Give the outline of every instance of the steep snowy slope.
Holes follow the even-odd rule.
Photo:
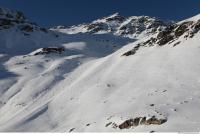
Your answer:
[[[111,33],[102,31],[94,34],[88,34],[88,31],[79,34],[74,31],[69,35],[69,31],[63,31],[56,29],[52,31],[48,30],[44,32],[40,30],[29,33],[31,35],[26,36],[18,30],[17,24],[10,28],[1,30],[0,33],[5,36],[1,39],[3,46],[0,50],[1,53],[0,58],[0,88],[0,131],[22,131],[41,132],[45,131],[64,132],[93,132],[112,131],[116,132],[120,131],[147,132],[154,131],[158,132],[181,131],[199,131],[200,119],[198,116],[200,103],[200,74],[199,70],[200,66],[200,62],[198,58],[200,55],[200,32],[200,15],[174,24],[169,24],[158,28],[157,26],[153,27],[157,31],[150,34],[142,34],[148,33],[148,29],[135,36],[130,32],[131,37],[138,40],[133,40]],[[124,25],[128,24],[128,29],[135,29],[134,25],[130,26],[126,19],[116,14],[105,19],[114,20],[115,24],[120,23]],[[5,45],[9,38],[13,38],[12,42]],[[14,29],[13,36],[7,34]],[[85,28],[79,27],[82,32]],[[7,14],[10,10],[4,10]],[[16,41],[22,39],[21,43]],[[101,19],[94,22],[101,22]]]
[[[134,40],[126,38],[117,37],[110,34],[92,35],[83,34],[69,35],[51,31],[40,27],[26,19],[23,14],[17,11],[13,11],[4,8],[0,8],[0,29],[1,27],[0,34],[1,34],[0,41],[1,45],[0,54],[0,116],[0,124],[2,126],[14,118],[19,113],[26,110],[29,106],[33,109],[32,105],[40,99],[44,99],[44,103],[49,98],[54,96],[53,92],[60,90],[54,88],[57,84],[68,76],[68,74],[81,64],[89,61],[93,59],[105,56],[115,51],[129,42]],[[48,131],[48,129],[44,129],[44,131]]]

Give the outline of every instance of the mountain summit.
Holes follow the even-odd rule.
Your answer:
[[[68,27],[60,26],[52,28],[52,30],[70,34],[85,33],[93,34],[106,33],[111,33],[115,35],[127,37],[136,39],[141,38],[148,35],[151,35],[170,25],[171,24],[173,24],[173,22],[166,22],[153,17],[145,16],[138,16],[124,17],[120,15],[118,14],[120,13],[115,13],[115,14],[99,19],[87,24],[83,24],[76,26]]]

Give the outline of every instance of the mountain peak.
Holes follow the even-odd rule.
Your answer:
[[[111,17],[121,16],[119,12],[117,12],[113,14],[108,16],[107,18],[113,18]]]
[[[90,33],[94,34],[98,33],[111,33],[115,35],[123,36],[133,38],[137,38],[141,36],[142,37],[150,34],[154,34],[160,28],[168,26],[168,22],[163,21],[158,19],[154,17],[146,16],[138,16],[124,17],[117,13],[112,14],[112,15],[95,20],[93,22],[76,26],[68,27],[55,27],[51,30],[58,31],[70,34],[83,33]]]
[[[21,12],[16,10],[11,10],[7,8],[1,7],[0,8],[0,18],[14,20],[23,21],[27,20],[26,19],[25,15]]]
[[[126,18],[122,16],[118,13],[116,13],[106,18],[106,21],[110,22],[108,21],[114,21],[123,22]]]

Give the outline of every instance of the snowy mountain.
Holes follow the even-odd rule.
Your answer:
[[[115,35],[127,37],[136,39],[141,38],[145,36],[154,34],[159,31],[173,23],[174,22],[167,22],[160,20],[159,19],[147,16],[134,16],[126,18],[120,15],[118,14],[120,13],[116,13],[110,16],[102,18],[104,19],[99,19],[92,22],[88,24],[83,24],[76,26],[68,27],[62,26],[58,26],[50,29],[56,31],[57,31],[69,34],[86,33],[93,34],[110,33]]]
[[[200,131],[200,118],[198,118],[200,102],[200,61],[198,60],[200,49],[200,15],[176,23],[162,21],[155,18],[144,16],[123,17],[118,14],[96,20],[91,23],[69,27],[59,26],[49,29],[43,28],[28,20],[21,12],[0,8],[0,64],[0,131],[5,132],[116,132],[183,132]]]

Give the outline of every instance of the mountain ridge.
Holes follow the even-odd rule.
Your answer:
[[[65,33],[71,34],[84,33],[111,33],[115,35],[128,37],[131,38],[137,38],[144,31],[143,36],[149,35],[147,34],[153,33],[161,28],[161,29],[173,23],[172,22],[164,21],[163,21],[154,17],[144,16],[138,16],[124,17],[119,14],[120,13],[115,13],[115,14],[95,20],[90,23],[87,23],[81,24],[77,26],[66,27],[64,26],[59,26],[51,28],[51,30],[58,31]],[[147,28],[149,31],[146,32]]]

